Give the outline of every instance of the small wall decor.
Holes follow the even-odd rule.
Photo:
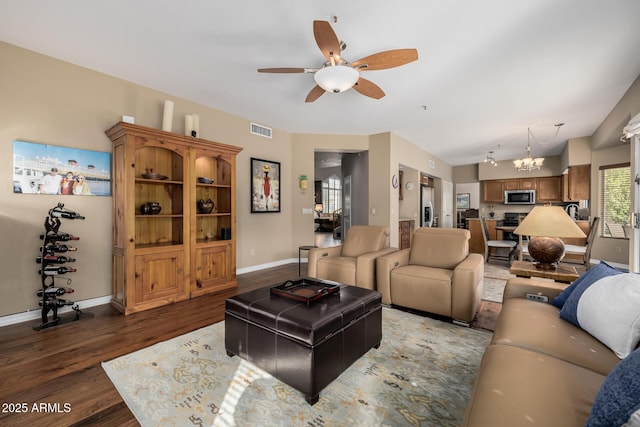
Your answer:
[[[111,153],[102,152],[20,141],[16,140],[13,144],[13,193],[61,195],[88,195],[111,196]]]
[[[459,209],[469,209],[470,207],[470,193],[458,193],[456,196],[456,208]]]
[[[280,212],[280,163],[256,158],[251,158],[251,213]]]
[[[306,190],[308,187],[308,180],[307,175],[300,175],[299,178],[299,188],[303,190]]]

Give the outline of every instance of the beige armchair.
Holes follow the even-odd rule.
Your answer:
[[[315,248],[310,250],[308,258],[308,275],[312,277],[329,280],[374,290],[376,282],[375,277],[375,258],[398,250],[389,246],[389,227],[356,225],[348,229],[343,245],[323,248]]]
[[[465,229],[423,227],[415,231],[411,248],[402,250],[378,258],[376,262],[377,266],[377,289],[382,295],[382,302],[410,308],[449,317],[456,323],[466,325],[473,319],[478,309],[483,291],[484,263],[482,254],[469,253],[470,231]]]

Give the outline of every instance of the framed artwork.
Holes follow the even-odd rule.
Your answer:
[[[462,210],[471,208],[470,207],[470,193],[458,193],[456,196],[456,205],[457,209]]]
[[[280,212],[280,163],[278,162],[254,158],[251,158],[251,213]]]
[[[13,145],[13,192],[24,194],[65,195],[88,195],[111,196],[111,155],[110,153],[14,140]]]

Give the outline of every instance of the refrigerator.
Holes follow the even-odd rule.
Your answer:
[[[434,197],[434,187],[422,185],[421,188],[421,195],[420,199],[421,207],[421,219],[420,223],[421,227],[430,227],[433,225],[434,211],[433,205]]]

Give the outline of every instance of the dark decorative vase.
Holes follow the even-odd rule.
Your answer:
[[[197,203],[197,208],[199,213],[204,214],[208,214],[212,212],[214,207],[214,202],[210,199],[209,198],[206,202],[202,199],[200,199]]]
[[[141,214],[144,215],[156,215],[160,213],[161,211],[161,207],[159,203],[157,202],[150,202],[145,204],[141,205],[140,210]]]

